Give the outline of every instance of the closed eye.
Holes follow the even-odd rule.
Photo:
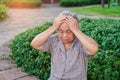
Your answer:
[[[58,30],[58,33],[63,33],[63,31],[62,30]]]
[[[72,31],[68,30],[67,33],[72,33]]]

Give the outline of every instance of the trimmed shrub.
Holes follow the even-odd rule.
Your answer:
[[[60,5],[66,7],[81,6],[89,5],[96,4],[100,4],[101,3],[100,0],[60,0]],[[107,3],[107,0],[105,0],[105,3]]]
[[[82,19],[81,22],[81,27],[82,31],[86,33],[89,36],[93,38],[98,42],[99,46],[99,52],[93,57],[95,58],[89,58],[88,71],[88,80],[119,80],[120,72],[120,66],[119,68],[120,64],[120,58],[119,60],[120,56],[120,20],[101,19],[96,20],[94,19]]]
[[[40,51],[38,51],[32,48],[30,44],[33,38],[38,34],[44,31],[52,25],[52,23],[47,23],[42,26],[37,27],[33,29],[30,29],[25,32],[22,33],[17,36],[16,37],[11,43],[10,46],[11,49],[13,54],[11,56],[14,60],[16,64],[17,67],[23,67],[22,71],[29,73],[27,74],[35,75],[39,78],[41,78],[43,80],[47,80],[48,76],[49,78],[50,70],[50,53],[43,53]]]
[[[81,28],[81,29],[83,32],[97,41],[99,45],[99,50],[97,54],[93,57],[89,58],[88,69],[88,80],[119,80],[120,70],[120,49],[120,20],[102,19],[92,19],[84,18],[80,20]],[[44,31],[52,25],[52,23],[46,23],[45,25],[41,26],[31,29],[27,30],[27,31],[20,34],[11,42],[10,47],[12,51],[12,55],[11,56],[14,60],[16,63],[16,65],[22,67],[22,70],[30,74],[35,75],[43,80],[48,80],[48,78],[50,74],[50,53],[45,53],[36,50],[31,47],[30,44],[33,38],[38,34]]]
[[[8,7],[15,8],[33,8],[40,7],[42,2],[41,0],[7,0],[7,3]]]
[[[2,4],[0,4],[0,21],[2,21],[8,18],[8,10],[6,6]]]

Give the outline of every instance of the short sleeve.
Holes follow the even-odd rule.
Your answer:
[[[50,37],[49,37],[47,41],[43,44],[43,52],[50,52],[50,49],[52,45],[51,46],[52,42],[52,39],[54,38]]]
[[[86,49],[81,43],[82,42],[79,42],[80,46],[80,52],[87,57],[89,57],[89,55]]]
[[[84,55],[85,54],[88,58],[89,56],[89,55],[85,47],[82,45],[82,47],[81,47]]]

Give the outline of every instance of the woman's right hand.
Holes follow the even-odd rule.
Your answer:
[[[59,15],[61,16],[56,17],[53,23],[53,27],[57,30],[59,28],[62,23],[64,23],[65,20],[67,16],[63,15]]]

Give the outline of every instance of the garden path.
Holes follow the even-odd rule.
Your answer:
[[[11,60],[9,56],[11,53],[11,51],[8,46],[11,40],[14,39],[15,36],[20,33],[25,31],[26,30],[30,28],[33,28],[35,26],[44,24],[46,22],[52,22],[54,19],[61,11],[66,10],[70,10],[71,8],[58,7],[60,6],[57,4],[43,4],[40,8],[30,9],[9,9],[9,13],[10,17],[6,21],[0,22],[0,80],[40,80],[38,79],[34,76],[28,76],[27,74],[20,71],[20,68],[16,68],[14,63],[15,62]],[[96,18],[104,18],[106,17],[98,16],[92,16],[78,15],[79,18],[85,17]],[[116,19],[120,19],[120,18],[114,18]],[[115,17],[110,17],[113,18]]]

